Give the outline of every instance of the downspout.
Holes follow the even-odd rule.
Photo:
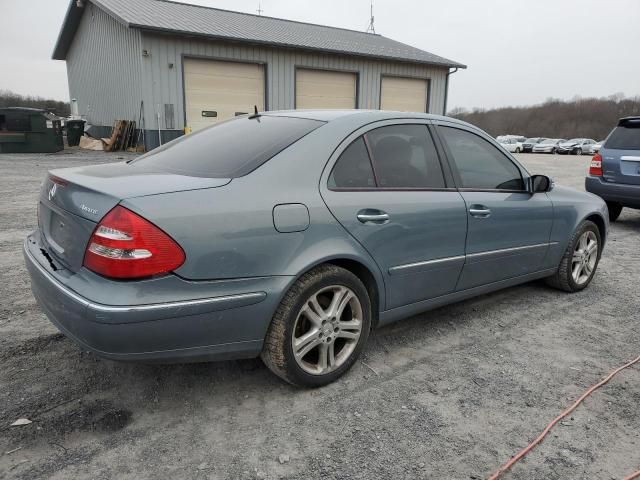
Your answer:
[[[459,68],[457,66],[453,71],[449,70],[448,70],[445,83],[445,93],[444,102],[443,115],[446,116],[448,99],[449,83],[449,79],[450,75],[455,73],[457,72]]]

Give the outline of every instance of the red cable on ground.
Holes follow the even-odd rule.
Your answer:
[[[590,395],[597,389],[609,382],[611,379],[621,371],[632,366],[640,361],[640,356],[634,360],[616,369],[605,378],[591,387],[573,404],[552,421],[547,426],[539,436],[526,447],[497,470],[494,474],[490,476],[488,480],[496,480],[510,469],[516,463],[520,460],[542,441],[552,428],[561,420],[570,414]],[[626,478],[625,480],[634,480],[640,477],[640,471]]]

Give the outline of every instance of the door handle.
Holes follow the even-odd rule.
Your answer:
[[[387,213],[379,210],[361,210],[357,215],[357,219],[362,223],[366,224],[369,223],[380,224],[384,224],[388,222],[390,218]]]
[[[469,212],[473,217],[480,218],[488,218],[491,214],[491,210],[487,207],[483,205],[472,205],[469,210]]]

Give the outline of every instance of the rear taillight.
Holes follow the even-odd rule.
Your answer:
[[[183,264],[185,259],[184,251],[176,242],[160,229],[142,217],[121,206],[115,206],[100,222],[94,231],[88,243],[84,259],[84,266],[94,272],[107,277],[123,279],[130,279],[146,277],[167,273],[174,270]]]
[[[603,175],[602,166],[602,159],[601,155],[597,152],[592,158],[589,170],[589,174],[593,176],[601,176]]]

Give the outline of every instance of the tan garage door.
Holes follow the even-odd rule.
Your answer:
[[[185,98],[187,127],[195,131],[210,125],[233,117],[242,113],[252,113],[255,104],[260,111],[264,111],[264,70],[263,65],[234,62],[215,61],[203,59],[184,59]]]
[[[339,72],[319,70],[299,69],[296,72],[296,109],[351,109],[356,108],[356,74],[345,72]]]
[[[427,80],[410,78],[394,77],[382,77],[381,96],[381,110],[387,110],[409,112],[426,112],[427,105],[428,85]]]

